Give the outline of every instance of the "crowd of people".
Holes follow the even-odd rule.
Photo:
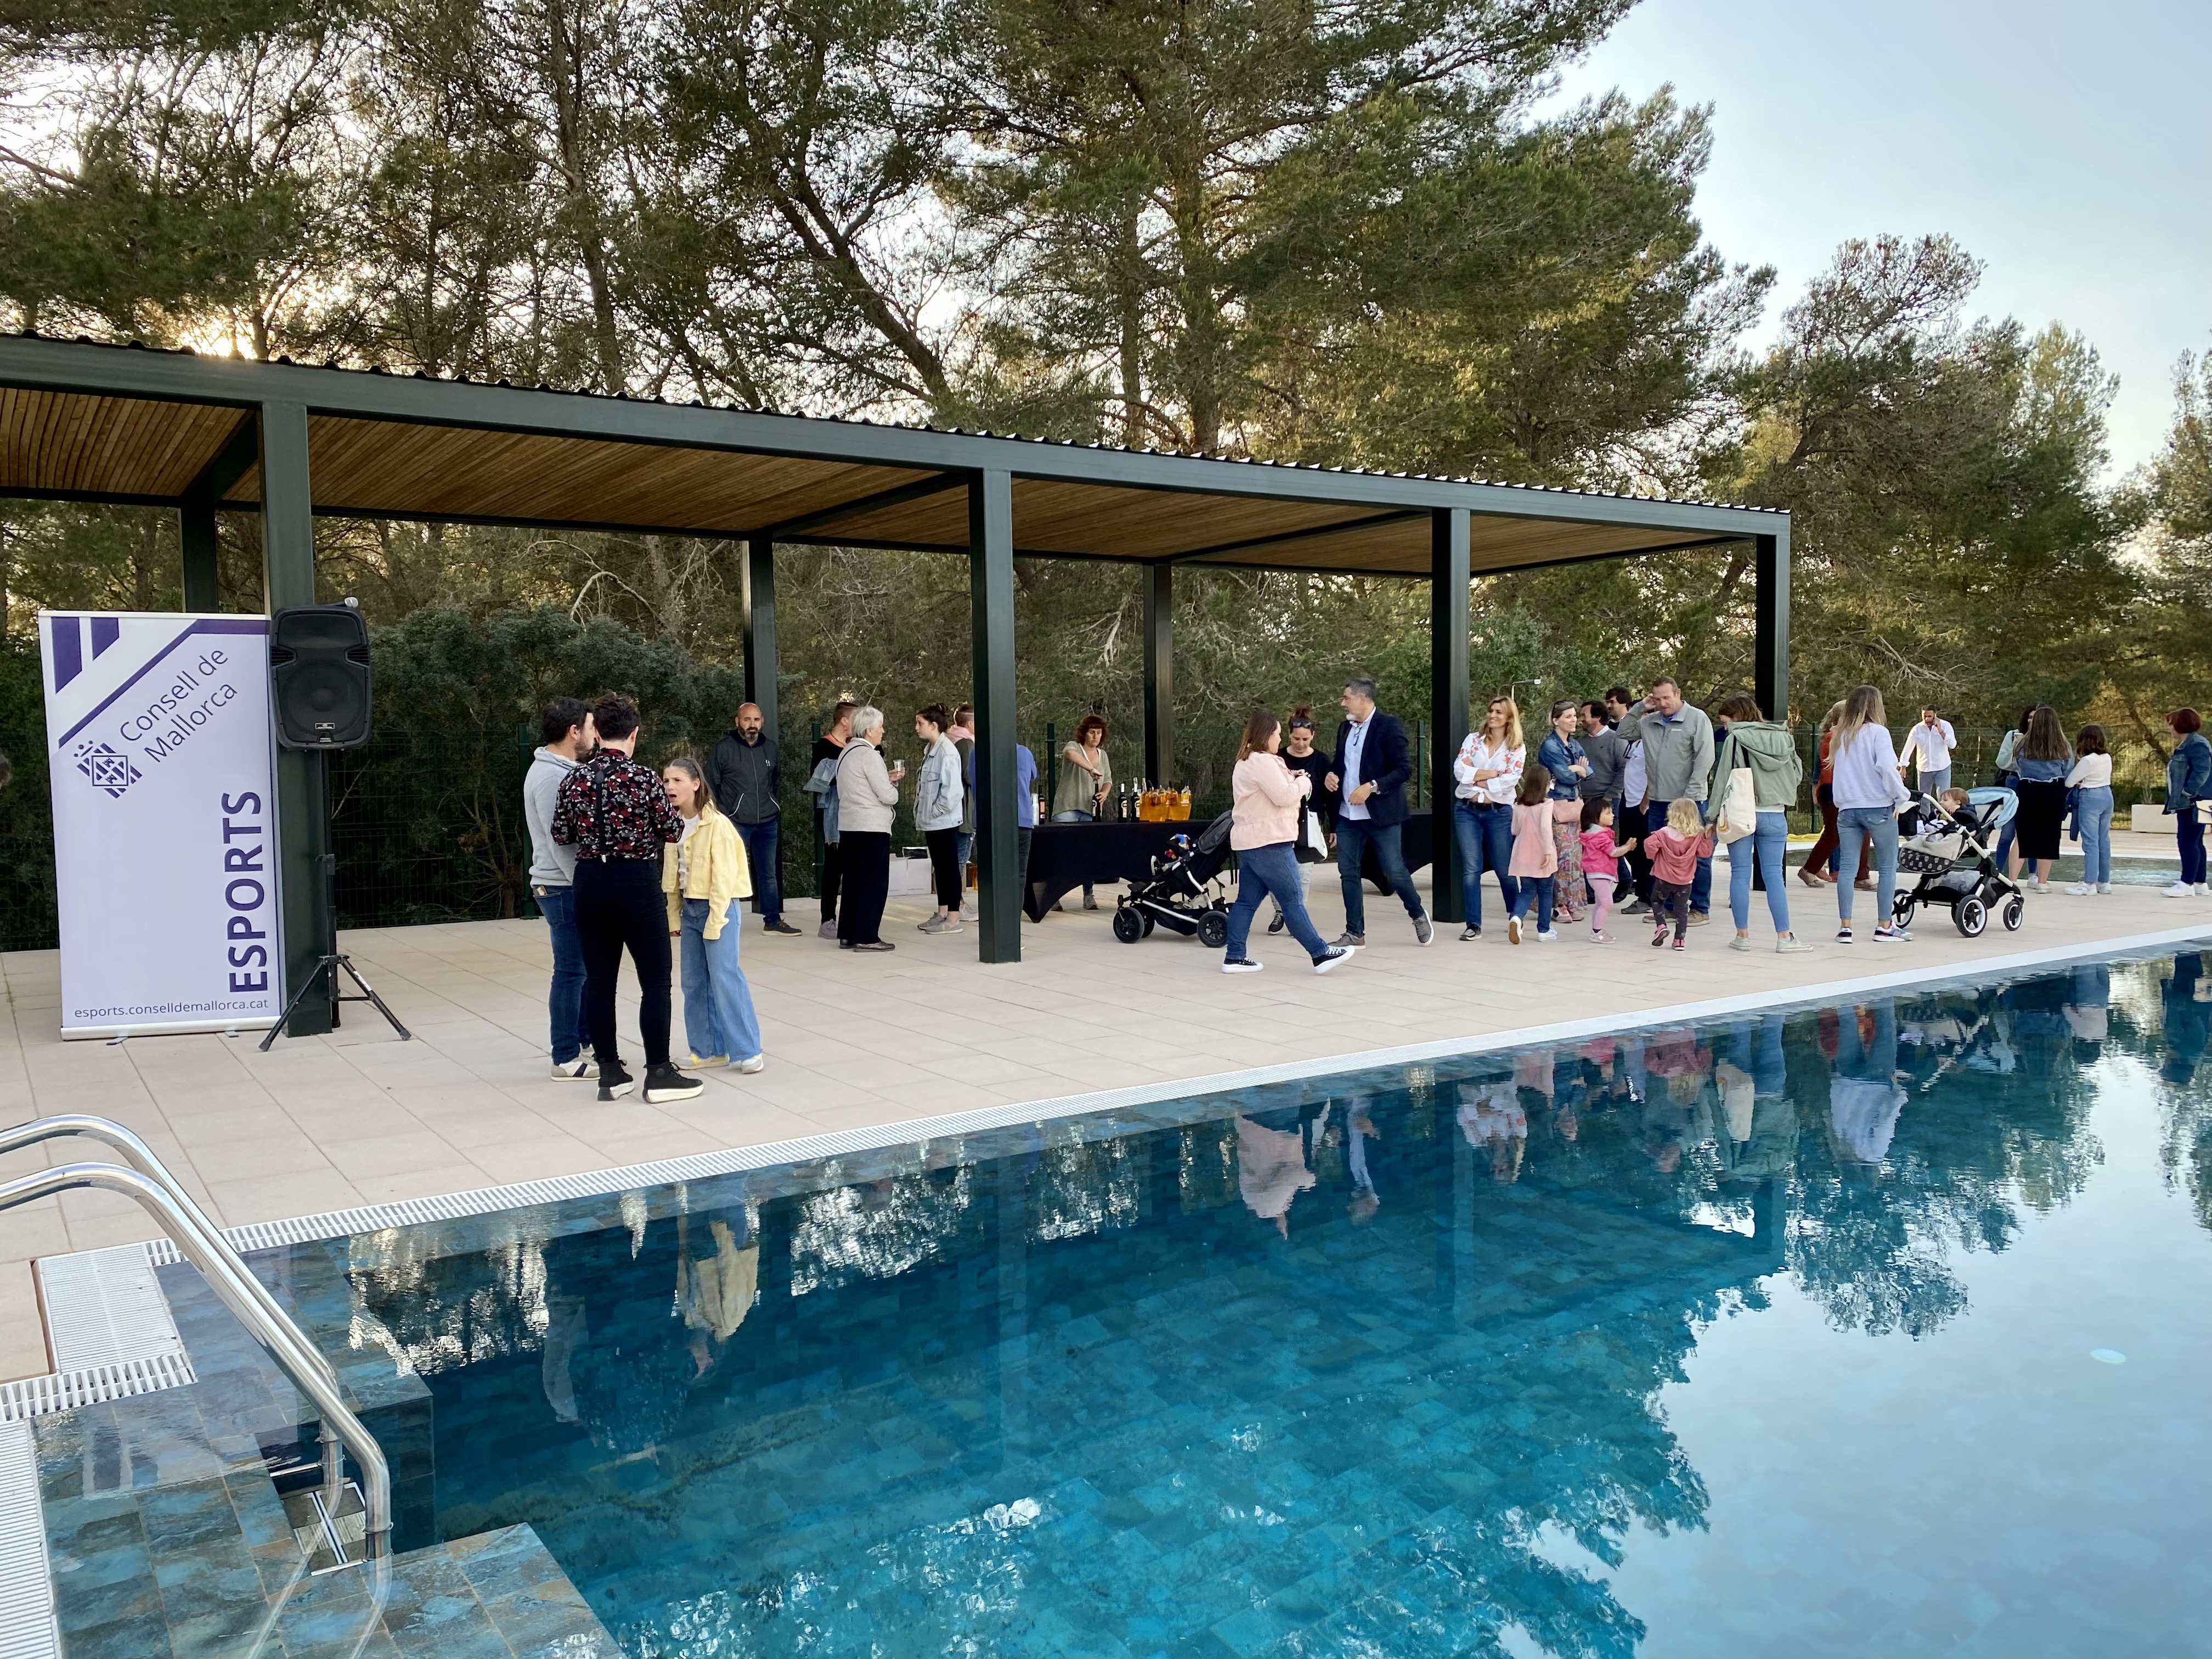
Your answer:
[[[570,697],[550,704],[525,790],[534,893],[552,936],[551,1055],[556,1077],[598,1081],[603,1100],[635,1088],[616,1048],[613,987],[625,951],[638,975],[647,1101],[683,1100],[701,1092],[696,1071],[720,1065],[755,1073],[766,1064],[738,945],[748,898],[767,934],[799,935],[783,915],[780,866],[783,782],[780,749],[750,702],[702,762],[678,756],[658,776],[635,761],[638,710],[612,694],[589,708]],[[1722,698],[1710,716],[1663,675],[1640,696],[1617,684],[1599,699],[1553,701],[1535,734],[1510,695],[1492,699],[1453,759],[1451,812],[1465,942],[1484,939],[1484,877],[1498,886],[1506,942],[1553,944],[1585,922],[1590,942],[1611,945],[1615,917],[1643,918],[1654,948],[1681,951],[1711,915],[1715,854],[1726,848],[1732,950],[1753,951],[1753,888],[1761,886],[1778,953],[1814,949],[1793,927],[1788,878],[1789,817],[1806,792],[1796,738],[1745,693]],[[1289,933],[1318,974],[1334,971],[1368,944],[1365,882],[1372,878],[1402,906],[1416,945],[1432,944],[1437,928],[1409,875],[1403,839],[1416,761],[1405,722],[1379,708],[1375,680],[1346,680],[1333,743],[1324,746],[1310,705],[1248,719],[1231,776],[1229,836],[1240,871],[1221,965],[1225,973],[1260,972],[1251,935],[1263,902],[1273,907],[1267,934]],[[928,853],[934,903],[920,932],[957,934],[975,915],[965,893],[976,823],[975,711],[932,702],[912,715],[921,757],[908,802],[905,763],[886,758],[884,711],[845,698],[813,748],[807,781],[822,856],[820,936],[856,952],[882,953],[896,814],[904,802]],[[1901,747],[1893,738],[1881,690],[1863,684],[1831,708],[1819,731],[1812,798],[1822,827],[1796,878],[1835,890],[1838,944],[1856,940],[1856,894],[1874,895],[1873,942],[1910,939],[1894,902],[1904,838],[1972,822],[1972,795],[1954,782],[1959,738],[1939,708],[1923,707]],[[1994,781],[2016,801],[1995,854],[2027,891],[2046,892],[2065,836],[2080,842],[2084,867],[2071,896],[2112,892],[2112,756],[2102,727],[2088,723],[2068,738],[2055,710],[2033,704],[1999,747]],[[2169,896],[2207,895],[2203,808],[2212,805],[2212,751],[2195,709],[2175,709],[2165,805],[2176,822],[2181,865]],[[1090,714],[1054,758],[1051,822],[1079,823],[1107,817],[1115,786],[1105,720]],[[1345,910],[1342,932],[1325,939],[1306,905],[1305,868],[1334,862]],[[1017,744],[1014,785],[1021,880],[1040,808],[1035,756]],[[670,1050],[672,955],[684,988],[688,1072]]]

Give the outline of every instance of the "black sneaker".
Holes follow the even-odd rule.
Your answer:
[[[603,1102],[610,1102],[629,1093],[635,1086],[634,1079],[618,1061],[601,1066],[599,1073],[599,1085],[598,1098]]]
[[[1237,974],[1255,973],[1262,970],[1262,964],[1249,957],[1224,958],[1220,970],[1225,974]]]
[[[1463,941],[1473,940],[1481,937],[1482,930],[1479,925],[1469,924],[1464,927],[1459,939]]]
[[[785,921],[780,917],[764,922],[763,931],[767,933],[791,936],[800,936],[802,930]]]
[[[672,1063],[648,1069],[643,1097],[647,1103],[659,1104],[696,1097],[703,1092],[704,1084],[698,1079],[678,1072]]]
[[[1286,917],[1279,910],[1267,927],[1267,931],[1270,935],[1281,933],[1287,926]]]
[[[1327,974],[1351,959],[1354,952],[1352,948],[1332,946],[1322,955],[1312,959],[1316,974]]]

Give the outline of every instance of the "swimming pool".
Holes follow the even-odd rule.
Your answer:
[[[2212,1092],[2203,1073],[2212,974],[2194,953],[1278,1087],[676,1188],[294,1248],[282,1281],[340,1286],[349,1340],[428,1389],[431,1525],[453,1539],[526,1521],[635,1659],[681,1655],[1472,1655],[2171,1654],[2203,1650],[2211,1607]]]

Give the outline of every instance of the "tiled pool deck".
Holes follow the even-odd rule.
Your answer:
[[[1659,1010],[1740,998],[1798,997],[1879,976],[1957,972],[2026,953],[2070,954],[2212,934],[2212,904],[2125,887],[2104,898],[2033,897],[2023,931],[1966,940],[1935,915],[1902,947],[1830,945],[1796,957],[1729,951],[1725,914],[1680,954],[1649,951],[1632,919],[1605,947],[1571,928],[1559,944],[1508,945],[1494,915],[1483,940],[1461,944],[1447,928],[1421,950],[1396,908],[1370,902],[1370,948],[1345,971],[1317,979],[1285,939],[1257,940],[1267,973],[1229,978],[1195,943],[1158,935],[1133,947],[1112,940],[1106,913],[1071,912],[1026,927],[1021,964],[980,966],[970,934],[936,939],[916,933],[917,904],[896,904],[886,929],[897,954],[860,958],[818,939],[745,937],[744,957],[763,1023],[769,1068],[754,1078],[712,1072],[703,1097],[671,1107],[598,1103],[590,1086],[548,1079],[544,1046],[544,930],[532,921],[352,933],[344,944],[416,1035],[408,1044],[350,1010],[344,1030],[258,1054],[251,1039],[208,1036],[64,1044],[57,1036],[58,964],[53,952],[0,956],[9,1019],[0,1030],[0,1123],[59,1112],[97,1112],[139,1132],[221,1224],[236,1225],[908,1121],[935,1114],[1182,1083],[1261,1067],[1331,1061],[1411,1044],[1471,1042],[1579,1018],[1630,1024]],[[113,1194],[80,1191],[0,1215],[0,1380],[51,1370],[31,1262],[34,1258],[148,1239],[155,1231],[137,1207]],[[1824,941],[1833,930],[1832,897],[1792,884],[1795,917],[1808,938]],[[87,1155],[62,1140],[0,1161],[6,1176]],[[1341,921],[1332,883],[1314,883],[1316,919],[1330,933]],[[1754,937],[1765,936],[1765,905],[1754,896]]]

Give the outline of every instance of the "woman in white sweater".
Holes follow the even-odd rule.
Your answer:
[[[1876,881],[1878,923],[1873,938],[1878,943],[1904,942],[1910,935],[1896,921],[1892,909],[1899,860],[1898,810],[1910,801],[1878,688],[1863,684],[1849,694],[1832,738],[1832,794],[1837,809],[1840,870],[1856,869],[1863,848],[1871,845]],[[1854,884],[1838,881],[1838,942],[1851,943]]]
[[[1224,973],[1256,973],[1262,965],[1246,956],[1250,926],[1264,897],[1273,896],[1281,909],[1291,935],[1309,951],[1316,972],[1327,973],[1351,957],[1351,948],[1326,944],[1307,912],[1295,851],[1301,803],[1310,793],[1313,781],[1304,773],[1293,774],[1279,753],[1282,733],[1276,716],[1261,710],[1249,719],[1232,776],[1231,845],[1239,860],[1238,895],[1229,914]]]
[[[2074,746],[2076,757],[2063,782],[2073,793],[2075,836],[2082,843],[2084,863],[2083,878],[2065,890],[2070,895],[2111,894],[2111,834],[2115,801],[2112,787],[2112,763],[2106,736],[2100,725],[2088,724],[2077,732]]]

